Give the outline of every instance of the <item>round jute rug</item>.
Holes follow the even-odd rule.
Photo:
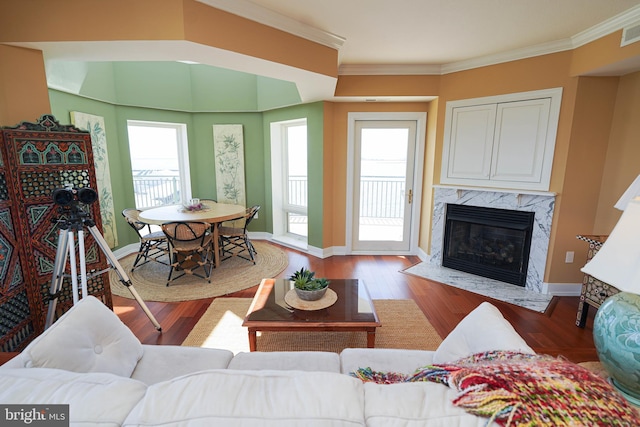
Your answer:
[[[288,258],[285,252],[276,246],[263,241],[251,241],[257,250],[256,265],[241,258],[236,257],[223,261],[219,267],[212,270],[210,284],[203,278],[186,275],[174,281],[167,288],[166,284],[169,271],[169,266],[154,262],[150,262],[131,272],[131,267],[135,259],[135,254],[129,255],[119,260],[120,264],[128,274],[134,288],[144,301],[177,302],[214,297],[228,294],[258,285],[263,278],[274,278],[288,266]],[[113,294],[127,298],[133,299],[130,290],[120,282],[117,273],[112,269],[110,273],[111,290]]]

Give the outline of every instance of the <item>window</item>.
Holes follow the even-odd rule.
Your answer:
[[[136,208],[140,209],[158,206],[183,203],[191,197],[186,129],[186,124],[134,121],[127,121],[130,155]]]
[[[285,191],[287,203],[283,206],[287,216],[286,225],[286,233],[296,236],[308,237],[307,214],[307,130],[306,123],[301,124],[293,124],[284,126],[286,130],[285,137],[285,157],[286,161],[285,174]]]
[[[308,234],[307,207],[307,130],[306,119],[273,123],[271,125],[273,198],[274,238],[289,240],[306,241]]]

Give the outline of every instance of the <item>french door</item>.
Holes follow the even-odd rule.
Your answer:
[[[379,119],[355,119],[350,125],[353,134],[350,156],[351,167],[350,180],[349,227],[347,243],[352,253],[410,253],[417,244],[418,208],[415,203],[419,198],[421,175],[416,173],[421,162],[416,162],[417,153],[422,153],[423,144],[418,144],[419,120],[404,120],[400,117],[388,120],[383,117]]]

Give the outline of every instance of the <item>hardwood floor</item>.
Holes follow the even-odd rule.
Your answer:
[[[336,256],[324,259],[317,258],[283,247],[289,258],[289,266],[277,277],[287,277],[296,270],[304,266],[316,272],[316,277],[355,278],[364,280],[373,299],[413,299],[441,336],[445,337],[461,319],[483,301],[489,301],[497,307],[536,352],[555,355],[561,355],[574,362],[598,360],[593,343],[592,329],[595,310],[591,309],[584,329],[574,326],[579,297],[555,297],[544,315],[539,313],[452,287],[400,272],[419,262],[419,258],[414,256]],[[162,326],[162,333],[156,330],[135,300],[113,296],[114,310],[144,344],[180,345],[213,300],[209,299],[175,303],[146,302],[148,307]],[[258,285],[252,288],[225,296],[252,298]]]

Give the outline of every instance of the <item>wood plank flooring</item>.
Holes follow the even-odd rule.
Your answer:
[[[483,301],[489,301],[497,307],[536,352],[555,355],[561,355],[574,362],[595,361],[597,357],[593,343],[592,332],[594,309],[590,309],[587,323],[584,329],[574,326],[579,297],[554,297],[546,313],[539,313],[452,287],[400,272],[421,261],[416,256],[337,256],[321,259],[288,248],[282,247],[289,257],[289,266],[277,277],[287,277],[303,266],[315,271],[317,277],[340,278],[355,278],[364,280],[373,299],[413,299],[441,336],[445,337],[461,319]],[[144,344],[180,345],[213,300],[209,299],[175,303],[146,302],[148,307],[162,326],[162,332],[157,332],[136,301],[113,295],[115,312]],[[252,298],[257,286],[226,296]]]

